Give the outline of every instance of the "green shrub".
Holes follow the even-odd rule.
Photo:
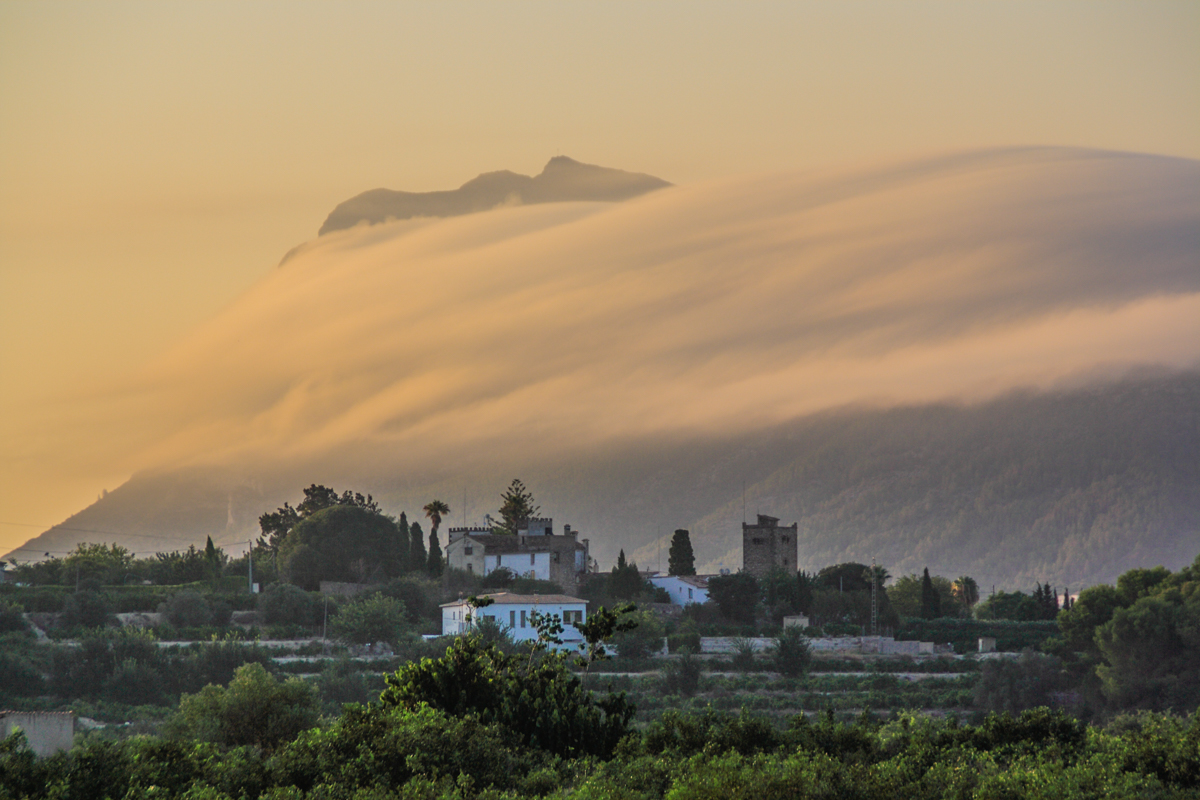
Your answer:
[[[408,629],[404,605],[400,600],[377,593],[366,598],[357,600],[342,607],[336,616],[330,620],[329,631],[334,638],[347,643],[358,644],[385,642],[395,647],[408,634]]]
[[[313,687],[294,677],[279,683],[259,664],[248,664],[238,668],[227,687],[208,685],[199,692],[181,697],[178,713],[168,722],[168,732],[173,738],[192,739],[234,746],[245,745],[272,748],[295,737],[302,731],[315,726],[318,714],[317,698]]]
[[[687,697],[694,695],[699,690],[702,674],[702,666],[700,661],[690,649],[684,648],[676,658],[668,660],[664,665],[661,672],[663,680],[663,689],[665,693],[681,695]]]
[[[278,583],[270,586],[258,596],[257,607],[261,622],[268,625],[315,625],[321,623],[325,603],[319,594],[307,592],[295,585],[284,583]]]
[[[24,617],[24,608],[18,604],[0,601],[0,634],[13,632],[18,633],[27,633],[29,629]]]
[[[82,590],[69,596],[64,605],[62,625],[67,628],[101,628],[107,625],[112,612],[110,604],[103,593],[93,590]]]
[[[812,651],[811,646],[807,638],[799,628],[791,627],[783,630],[777,638],[772,653],[772,658],[775,670],[787,677],[799,677],[806,672],[812,660]]]
[[[210,624],[213,619],[212,611],[206,599],[197,592],[190,590],[185,590],[173,593],[169,598],[159,609],[168,623],[177,628],[193,628]]]

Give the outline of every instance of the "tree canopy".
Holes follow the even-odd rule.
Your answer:
[[[322,580],[352,582],[381,581],[400,574],[405,569],[410,548],[408,541],[402,541],[401,532],[393,521],[377,512],[356,504],[339,504],[319,511],[300,521],[283,540],[279,550],[280,570],[285,580],[314,591]]]
[[[535,504],[533,496],[519,479],[514,479],[510,485],[501,496],[502,503],[498,513],[501,521],[493,524],[493,531],[498,534],[515,535],[520,528],[540,512],[540,506]]]
[[[689,531],[685,529],[676,529],[673,535],[669,551],[669,575],[676,576],[688,576],[696,574],[693,549],[691,544]]]
[[[379,513],[380,509],[371,496],[347,490],[339,495],[334,489],[321,485],[313,484],[303,490],[304,498],[294,509],[287,502],[275,512],[264,513],[259,519],[260,528],[263,535],[259,537],[258,544],[271,552],[278,553],[279,549],[288,533],[301,521],[329,507],[340,505],[357,507],[373,513]]]

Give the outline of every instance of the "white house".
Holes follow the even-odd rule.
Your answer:
[[[467,631],[480,618],[489,618],[510,634],[514,641],[521,642],[537,639],[537,631],[532,622],[533,613],[556,615],[562,622],[565,631],[560,635],[565,647],[573,647],[584,639],[574,626],[586,621],[587,601],[565,595],[521,595],[508,592],[479,595],[479,597],[493,599],[493,604],[477,609],[472,609],[464,598],[441,606],[443,618],[443,635],[456,635]]]
[[[708,581],[710,576],[675,576],[655,574],[649,577],[650,582],[656,587],[664,589],[670,595],[672,603],[682,606],[694,603],[703,604],[708,600]]]
[[[566,525],[561,536],[553,534],[553,520],[549,518],[534,518],[525,522],[515,535],[497,535],[489,528],[450,528],[444,553],[448,566],[484,576],[500,568],[508,569],[515,575],[553,582],[567,590],[576,585],[589,568],[588,539],[579,539],[578,532]]]

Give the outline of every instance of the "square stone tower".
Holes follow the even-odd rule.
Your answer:
[[[783,570],[790,573],[797,571],[798,557],[798,523],[788,526],[780,527],[778,518],[758,514],[756,524],[742,523],[743,541],[743,571],[760,579],[765,577],[774,570]]]

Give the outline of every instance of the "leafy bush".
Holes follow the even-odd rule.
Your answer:
[[[158,608],[160,612],[170,624],[178,628],[190,628],[203,626],[212,622],[213,616],[212,611],[206,599],[197,592],[189,590],[173,593],[164,604]]]
[[[662,670],[664,692],[689,697],[693,695],[698,691],[702,675],[702,666],[700,661],[689,648],[684,648],[678,657],[667,661]]]
[[[634,611],[625,618],[636,623],[636,627],[618,634],[612,638],[617,652],[623,660],[639,661],[661,651],[665,634],[664,626],[653,613],[646,611]]]
[[[787,677],[798,677],[806,672],[812,660],[812,648],[807,638],[798,627],[790,627],[783,630],[777,638],[772,653],[772,658],[775,670]]]
[[[755,654],[757,649],[753,641],[744,637],[738,637],[733,640],[732,645],[734,650],[734,654],[731,659],[731,666],[736,670],[743,672],[751,671],[755,666]]]
[[[347,643],[360,644],[386,642],[394,647],[409,633],[404,604],[397,599],[377,593],[366,598],[356,600],[342,607],[330,622],[329,629],[334,638]]]
[[[228,687],[209,685],[196,694],[181,697],[178,713],[168,722],[168,732],[174,738],[199,740],[234,746],[252,745],[269,749],[294,738],[302,731],[315,726],[318,715],[318,704],[314,688],[294,677],[279,684],[260,664],[247,664],[237,669]]]
[[[30,697],[44,694],[46,690],[46,682],[37,663],[34,659],[35,655],[23,642],[14,642],[11,635],[0,640],[0,697]]]
[[[22,606],[0,601],[0,634],[13,632],[22,633],[28,632],[28,626],[24,618],[24,610]]]
[[[381,696],[383,707],[417,711],[423,703],[452,715],[476,714],[482,723],[499,723],[516,734],[524,743],[565,757],[586,755],[609,756],[628,730],[634,711],[620,694],[596,699],[555,655],[539,658],[506,654],[469,636],[456,638],[441,659],[411,663],[387,678],[388,687]]]
[[[270,625],[315,625],[321,622],[324,604],[322,596],[308,592],[295,585],[284,583],[278,583],[270,586],[258,596],[257,607],[262,623]]]
[[[70,628],[101,628],[106,626],[112,613],[111,606],[103,593],[93,590],[81,590],[69,596],[64,605],[63,626]]]

